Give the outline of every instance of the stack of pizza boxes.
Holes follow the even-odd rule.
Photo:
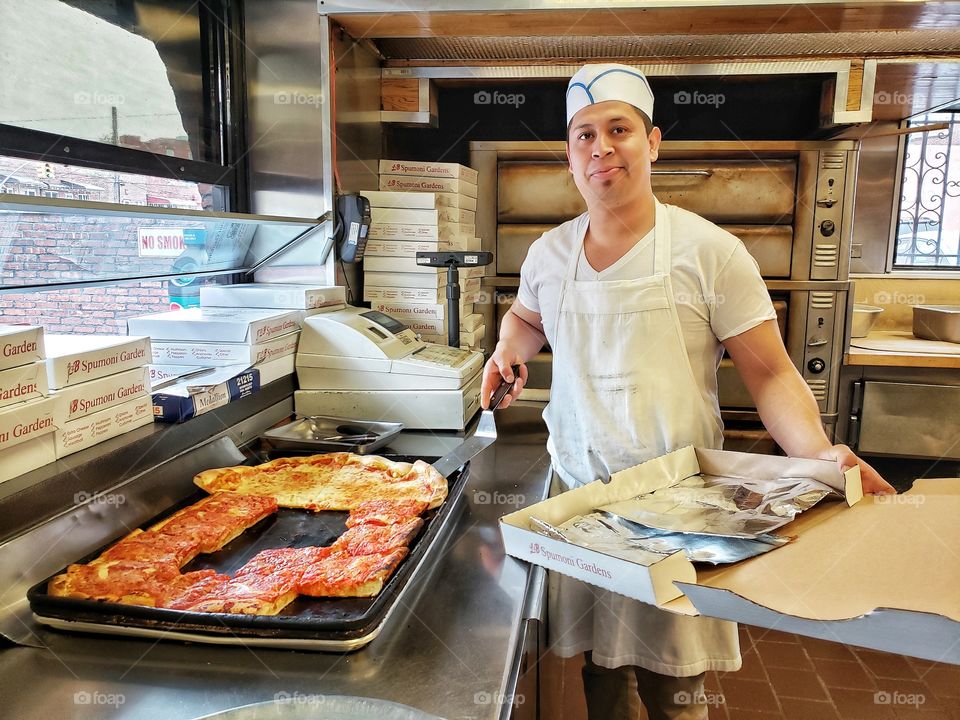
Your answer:
[[[0,325],[0,453],[3,459],[0,463],[0,483],[55,460],[55,421],[53,409],[54,402],[49,396],[49,385],[46,372],[43,328],[37,326],[15,325]]]
[[[318,313],[343,309],[346,305],[346,295],[344,286],[324,286],[307,284],[257,283],[244,283],[232,285],[207,285],[200,289],[200,306],[206,309],[221,308],[234,312],[239,309],[252,308],[281,312],[298,311],[298,323],[302,324],[303,318]],[[277,356],[266,354],[262,357],[258,356],[252,367],[259,370],[261,387],[277,379],[295,374],[295,353],[287,353]]]
[[[389,314],[410,327],[428,342],[447,345],[448,313],[446,295],[447,269],[417,265],[416,252],[464,251],[481,249],[475,223],[477,184],[477,170],[451,163],[381,160],[379,191],[362,193],[371,201],[371,224],[364,259],[364,300],[370,302],[373,309]],[[460,343],[463,348],[478,349],[484,333],[483,317],[474,311],[474,304],[479,301],[480,287],[485,267],[460,268]]]
[[[252,394],[260,389],[260,367],[295,354],[304,310],[227,307],[197,307],[134,317],[127,320],[128,334],[150,336],[152,343],[151,377],[154,393],[153,406],[156,419],[165,422],[181,422]]]
[[[45,339],[47,375],[52,394],[56,424],[56,455],[60,458],[153,422],[148,369],[151,353],[149,338],[112,335],[62,334],[47,334]]]

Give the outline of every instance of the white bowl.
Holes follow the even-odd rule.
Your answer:
[[[851,338],[862,337],[868,335],[873,326],[880,314],[884,311],[883,308],[869,305],[855,304],[853,310],[853,317],[851,329]]]

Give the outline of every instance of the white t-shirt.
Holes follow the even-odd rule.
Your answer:
[[[716,372],[723,355],[721,342],[776,317],[770,297],[755,261],[738,238],[694,213],[667,204],[670,215],[672,256],[671,281],[688,357],[702,397],[713,407],[718,408]],[[521,280],[517,300],[522,306],[541,315],[546,337],[551,346],[555,345],[560,287],[571,255],[579,246],[588,226],[589,214],[585,213],[541,235],[531,247],[521,269]],[[612,266],[599,273],[592,269],[581,250],[577,268],[577,280],[626,280],[650,276],[653,271],[654,230],[642,239]]]

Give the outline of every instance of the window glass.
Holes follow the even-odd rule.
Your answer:
[[[913,127],[935,123],[949,123],[945,130],[914,133],[906,136],[900,205],[896,230],[894,265],[902,267],[953,268],[960,266],[960,123],[954,113],[932,113],[909,120],[908,126]]]
[[[100,0],[0,2],[0,123],[188,159],[219,161],[212,150],[209,130],[213,127],[203,101],[210,77],[202,49],[199,11],[202,4],[189,0],[104,2]]]
[[[226,211],[227,187],[203,183],[38,161],[0,155],[0,193],[38,197],[48,197],[69,200],[84,200],[142,206],[196,210]]]
[[[238,280],[238,276],[225,275],[209,278],[180,278],[168,281],[154,281],[106,286],[23,293],[0,293],[0,324],[41,324],[47,333],[126,334],[126,318],[186,307],[199,307],[199,288],[206,284],[223,284]]]

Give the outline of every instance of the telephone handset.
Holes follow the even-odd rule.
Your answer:
[[[334,234],[341,260],[345,262],[358,262],[362,259],[367,242],[371,217],[370,201],[360,193],[346,193],[336,197],[336,225]]]

